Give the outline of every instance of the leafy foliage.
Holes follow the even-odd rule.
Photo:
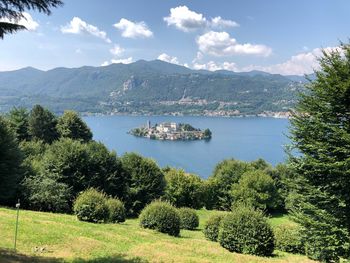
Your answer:
[[[60,182],[53,176],[45,176],[39,173],[38,175],[26,177],[22,185],[24,189],[26,197],[25,203],[29,203],[26,205],[31,209],[42,211],[61,212],[70,212],[71,208],[72,192],[70,187],[66,184]]]
[[[23,176],[23,172],[21,167],[23,156],[20,150],[16,139],[14,134],[10,128],[8,122],[4,120],[4,118],[0,116],[0,181],[0,204],[8,204],[13,205],[16,201],[16,192],[18,188],[20,182]]]
[[[135,153],[127,153],[122,156],[121,160],[123,169],[126,173],[128,189],[127,188],[126,207],[130,215],[138,215],[141,210],[149,203],[154,200],[157,199],[163,195],[165,184],[164,174],[158,166],[153,160],[143,157]]]
[[[57,128],[58,132],[62,138],[70,138],[76,140],[81,140],[85,142],[91,141],[92,139],[92,133],[84,121],[80,118],[76,112],[72,111],[65,111],[63,115],[58,119]]]
[[[275,186],[274,181],[269,175],[264,172],[260,170],[256,170],[243,174],[238,183],[233,185],[231,195],[234,202],[243,203],[250,206],[264,210],[271,210],[275,209],[278,205],[278,199],[277,190]]]
[[[29,115],[28,111],[24,108],[13,108],[6,116],[9,122],[10,127],[14,132],[18,141],[27,140],[31,139],[30,138],[28,131],[29,125],[28,121]]]
[[[109,222],[118,223],[125,222],[126,214],[125,208],[123,202],[118,199],[108,198],[108,200],[106,201],[109,211]]]
[[[152,229],[156,230],[163,233],[166,233],[172,236],[179,236],[180,230],[180,226],[181,222],[180,217],[175,207],[170,204],[166,202],[157,201],[153,201],[152,203],[145,207],[142,211],[140,215],[140,223],[141,227]]]
[[[53,113],[39,105],[35,105],[32,109],[30,113],[29,120],[29,134],[33,140],[42,140],[46,143],[51,143],[58,138],[58,134],[56,128],[57,120]]]
[[[102,223],[107,222],[110,216],[109,208],[106,202],[106,196],[104,193],[100,192],[93,188],[91,188],[79,194],[77,198],[74,203],[74,212],[79,220],[84,221],[96,223]]]
[[[219,234],[218,238],[220,245],[232,252],[262,256],[271,256],[274,249],[274,235],[272,229],[261,211],[252,209],[252,208],[244,206],[237,206],[233,212],[224,217],[220,226]]]
[[[350,258],[350,182],[349,178],[350,172],[350,68],[350,44],[341,44],[337,50],[323,52],[323,56],[319,59],[320,70],[316,72],[316,79],[306,85],[307,91],[301,95],[294,115],[291,121],[292,125],[291,131],[293,146],[302,154],[291,158],[291,164],[297,176],[290,184],[294,191],[290,198],[291,208],[296,220],[303,226],[303,235],[305,239],[306,252],[309,257],[318,260],[328,262],[338,261],[341,257]]]
[[[209,217],[204,226],[203,232],[206,238],[207,239],[216,242],[218,238],[219,230],[220,225],[223,218],[224,218],[224,214],[216,214]]]
[[[164,193],[164,198],[177,207],[189,207],[197,209],[201,208],[204,204],[203,200],[204,196],[204,187],[203,182],[200,177],[192,174],[185,173],[183,170],[169,169],[165,174],[166,185]]]
[[[275,248],[281,251],[291,253],[304,254],[305,252],[305,248],[301,233],[301,228],[297,225],[285,225],[281,224],[283,225],[275,226],[273,229],[275,237]]]
[[[207,208],[212,209],[219,209],[230,210],[232,202],[231,188],[233,184],[238,183],[240,178],[245,172],[253,170],[253,169],[249,163],[244,162],[232,159],[228,159],[221,162],[217,164],[212,175],[209,177],[207,185]]]
[[[26,27],[17,24],[19,19],[24,18],[23,12],[27,9],[28,10],[36,10],[40,12],[44,13],[48,15],[51,14],[51,8],[58,7],[64,3],[60,0],[23,0],[19,1],[13,0],[0,0],[0,18],[6,18],[9,22],[0,22],[0,38],[3,38],[5,34],[13,33],[19,30],[26,29]]]
[[[199,225],[199,218],[195,210],[190,208],[183,207],[178,209],[178,215],[179,213],[181,223],[180,228],[183,229],[192,230],[196,229]]]

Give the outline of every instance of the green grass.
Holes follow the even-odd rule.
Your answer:
[[[78,221],[75,216],[69,215],[27,211],[20,210],[18,242],[17,246],[18,250],[16,254],[12,252],[14,237],[16,211],[5,208],[0,208],[0,262],[8,263],[13,262],[94,262],[98,263],[107,262],[311,262],[305,256],[288,254],[276,251],[273,258],[265,258],[233,253],[228,252],[217,243],[206,240],[201,230],[205,221],[215,211],[198,210],[200,221],[200,229],[196,231],[181,230],[181,237],[173,237],[147,229],[140,229],[138,219],[131,219],[122,224],[95,224]],[[282,216],[269,219],[273,225],[289,222],[288,217]]]

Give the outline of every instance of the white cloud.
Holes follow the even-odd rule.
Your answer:
[[[111,62],[113,63],[117,63],[128,64],[133,63],[133,58],[131,57],[127,57],[129,58],[119,59],[112,59]]]
[[[126,50],[124,49],[118,45],[116,43],[113,48],[110,49],[110,53],[115,56],[119,56]]]
[[[148,38],[153,36],[153,32],[149,29],[145,22],[141,21],[142,22],[133,22],[128,20],[124,18],[121,18],[119,22],[113,25],[116,28],[122,31],[122,36],[126,38]]]
[[[184,32],[188,32],[193,31],[199,29],[203,29],[213,27],[213,28],[234,27],[240,26],[236,21],[222,19],[220,16],[213,18],[209,21],[204,15],[191,10],[186,6],[179,6],[171,9],[170,8],[170,12],[169,16],[162,18],[166,21],[168,26],[174,26],[178,29]]]
[[[315,70],[319,70],[319,63],[317,59],[318,57],[322,56],[322,48],[316,48],[309,52],[304,52],[293,56],[288,60],[282,63],[277,64],[268,66],[260,66],[252,65],[241,69],[243,71],[259,70],[275,74],[290,75],[298,75],[311,74]],[[338,50],[341,50],[337,47],[328,47],[323,49],[327,52]]]
[[[70,22],[70,23],[65,26],[61,26],[61,31],[62,33],[81,34],[88,34],[99,38],[103,40],[108,43],[112,42],[107,36],[106,32],[100,30],[95,26],[87,23],[78,17],[74,17]]]
[[[189,10],[187,6],[177,6],[179,7],[171,8],[170,10],[170,14],[168,17],[164,17],[164,21],[166,21],[169,27],[170,26],[174,26],[178,29],[185,32],[188,32],[196,29],[205,27],[207,25],[207,21],[205,17],[203,15],[190,10]]]
[[[39,23],[33,19],[29,13],[23,12],[22,13],[23,17],[22,17],[18,20],[14,19],[2,18],[0,18],[0,22],[13,23],[15,23],[23,26],[27,28],[26,29],[30,31],[34,31],[39,27]]]
[[[165,53],[163,53],[159,55],[157,59],[160,60],[170,63],[175,64],[181,65],[180,64],[177,57],[173,57]]]
[[[107,66],[111,64],[117,64],[121,63],[124,64],[128,64],[133,63],[133,58],[131,57],[127,57],[129,58],[119,59],[112,59],[109,61],[105,61],[100,65],[103,66]]]
[[[226,32],[220,32],[210,31],[202,35],[197,38],[197,42],[199,49],[202,53],[211,55],[216,56],[230,56],[239,54],[254,55],[269,56],[272,52],[271,48],[264,45],[256,45],[248,43],[240,44]]]
[[[210,62],[202,64],[196,63],[194,63],[193,66],[194,69],[199,70],[203,69],[204,70],[215,71],[219,70],[238,71],[237,65],[235,63],[231,62],[229,62],[217,63],[213,61],[208,61]]]
[[[216,17],[211,19],[211,26],[216,28],[233,27],[237,27],[240,25],[236,22],[231,20],[227,20],[223,19],[219,16]]]

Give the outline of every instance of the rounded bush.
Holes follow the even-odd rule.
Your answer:
[[[276,241],[275,244],[275,248],[282,251],[290,253],[303,254],[305,254],[305,248],[300,231],[300,227],[296,225],[280,225],[273,228]]]
[[[223,218],[220,227],[218,238],[220,245],[232,252],[262,256],[271,256],[274,249],[274,236],[273,231],[262,212],[249,207],[242,206],[240,207],[236,207],[236,210]]]
[[[141,227],[146,228],[153,229],[163,233],[166,233],[172,236],[178,236],[180,232],[180,218],[178,213],[175,207],[173,207],[170,203],[159,201],[154,201],[143,209],[140,215],[140,223]]]
[[[123,202],[118,199],[110,198],[107,200],[107,204],[109,211],[109,222],[118,223],[125,222],[125,216],[126,218],[125,208]]]
[[[104,222],[108,221],[109,215],[109,210],[106,202],[106,198],[105,194],[98,191],[95,189],[91,188],[86,190],[80,194],[75,201],[73,208],[74,212],[79,220],[84,221],[98,223]]]
[[[220,224],[225,215],[222,214],[215,214],[217,215],[212,215],[207,221],[204,226],[203,232],[204,232],[205,237],[209,240],[213,241],[217,241],[218,237]]]
[[[181,221],[180,228],[183,229],[192,230],[196,229],[199,225],[199,218],[195,210],[190,208],[179,208],[178,211],[180,218],[180,223]]]

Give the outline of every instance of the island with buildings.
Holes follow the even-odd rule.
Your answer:
[[[129,131],[129,133],[135,136],[141,137],[145,137],[150,139],[163,140],[203,140],[201,139],[207,140],[211,139],[212,134],[210,130],[206,129],[202,131],[201,129],[195,128],[189,124],[171,122],[167,122],[156,124],[152,126],[150,121],[148,121],[147,124],[141,127],[135,128]]]

